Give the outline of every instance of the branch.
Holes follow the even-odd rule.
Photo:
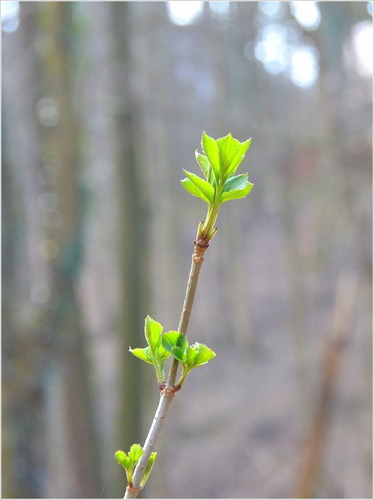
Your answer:
[[[143,448],[143,454],[139,460],[133,474],[132,484],[127,487],[124,498],[136,498],[141,490],[141,481],[150,457],[152,453],[166,417],[172,401],[178,388],[174,387],[179,363],[174,357],[168,376],[166,386],[161,392],[158,406],[150,429]],[[186,334],[193,305],[196,290],[200,271],[204,258],[204,254],[209,244],[195,242],[194,247],[194,252],[184,301],[178,329],[179,333]]]

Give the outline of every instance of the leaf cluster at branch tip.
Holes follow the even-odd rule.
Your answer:
[[[212,238],[215,233],[214,225],[218,215],[218,211],[221,204],[229,200],[245,198],[254,185],[248,181],[248,174],[243,174],[235,175],[238,168],[242,162],[247,151],[251,143],[251,139],[241,142],[232,137],[231,133],[226,136],[216,140],[210,137],[204,132],[202,136],[201,146],[204,154],[195,151],[196,160],[202,171],[205,179],[200,177],[193,173],[184,170],[187,177],[181,181],[185,189],[193,195],[202,199],[208,204],[208,213],[206,219],[201,227],[202,230],[199,236],[207,242]]]
[[[186,190],[195,196],[200,198],[209,204],[220,204],[231,199],[236,199],[243,198],[249,193],[253,186],[248,180],[248,174],[242,174],[235,176],[236,171],[242,162],[247,151],[251,143],[251,139],[241,142],[231,136],[231,134],[216,140],[210,137],[204,132],[201,143],[204,154],[195,152],[196,159],[204,175],[205,179],[185,170],[187,178],[181,181]]]

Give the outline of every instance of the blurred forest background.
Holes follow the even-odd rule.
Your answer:
[[[372,2],[2,2],[2,285],[3,297],[2,370],[2,498],[122,497],[125,487],[125,473],[114,461],[114,452],[136,442],[143,443],[159,399],[153,369],[128,354],[128,347],[144,347],[143,326],[148,313],[166,329],[177,329],[198,222],[206,215],[205,203],[190,196],[181,186],[182,168],[199,173],[194,156],[204,130],[215,138],[231,133],[242,142],[252,136],[252,145],[240,170],[256,185],[246,200],[224,203],[218,221],[218,231],[205,257],[188,336],[216,350],[217,358],[192,373],[174,402],[156,449],[160,454],[142,497],[309,497],[361,498],[372,496],[371,344],[372,46]]]

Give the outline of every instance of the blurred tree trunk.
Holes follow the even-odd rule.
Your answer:
[[[37,255],[37,243],[40,239],[41,229],[37,215],[36,200],[38,185],[35,174],[40,163],[35,111],[37,102],[38,77],[35,53],[30,49],[35,41],[35,6],[28,5],[25,9],[25,20],[20,24],[18,37],[6,39],[8,51],[3,58],[3,141],[2,204],[3,208],[2,297],[3,334],[2,339],[2,414],[3,418],[2,439],[3,448],[2,459],[2,496],[7,497],[40,497],[43,493],[42,472],[45,466],[42,443],[44,429],[45,375],[43,361],[48,353],[48,345],[43,325],[45,305],[34,299],[31,292],[45,282],[48,267]]]
[[[54,214],[54,223],[47,223],[46,238],[43,242],[44,257],[51,262],[52,274],[52,300],[49,319],[55,358],[51,364],[47,400],[47,414],[51,417],[48,422],[47,436],[48,470],[46,492],[47,496],[75,497],[82,498],[99,496],[100,483],[92,404],[90,395],[89,366],[87,356],[86,341],[76,289],[83,251],[82,216],[82,194],[79,184],[79,150],[80,132],[74,110],[72,86],[74,66],[73,39],[75,35],[72,20],[72,3],[53,2],[40,5],[38,21],[39,41],[46,37],[50,40],[41,56],[40,63],[41,87],[49,98],[39,101],[39,116],[43,133],[42,148],[43,175],[45,183],[58,201],[58,213]],[[56,120],[52,123],[47,120],[51,116]],[[67,454],[59,453],[55,450],[64,450]]]
[[[114,136],[115,160],[117,164],[120,223],[118,230],[120,278],[122,291],[120,319],[118,326],[118,333],[120,341],[119,417],[117,434],[119,438],[117,447],[127,452],[132,443],[142,442],[142,410],[144,389],[142,385],[142,364],[128,352],[129,347],[139,347],[144,345],[144,321],[147,309],[147,272],[148,252],[147,203],[145,199],[144,184],[145,169],[142,160],[141,152],[144,148],[139,120],[139,107],[131,85],[132,67],[130,43],[132,30],[131,21],[131,5],[126,2],[114,2],[110,4],[113,41],[113,61],[114,65],[112,95],[117,104],[114,113]],[[123,471],[119,469],[123,477],[122,494],[126,486]]]

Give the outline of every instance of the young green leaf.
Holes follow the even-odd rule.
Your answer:
[[[143,488],[145,485],[147,481],[152,469],[157,456],[157,452],[152,452],[151,454],[144,473],[140,483],[140,487]]]
[[[192,363],[188,365],[193,368],[200,366],[207,363],[210,360],[216,356],[216,353],[205,345],[200,343],[195,343],[188,348],[187,359]]]
[[[189,346],[186,350],[184,354],[184,360],[181,361],[183,369],[179,380],[177,384],[178,386],[182,386],[188,374],[192,369],[207,363],[211,359],[216,356],[216,353],[205,345],[198,343],[194,343],[193,345]]]
[[[163,329],[162,325],[154,320],[148,315],[145,320],[145,336],[152,353],[154,352],[160,342],[160,339]]]
[[[225,184],[220,197],[220,203],[233,199],[243,198],[252,190],[253,184],[248,182],[248,174],[242,174],[233,177],[229,177]]]
[[[249,139],[242,143],[236,139],[233,138],[231,134],[224,137],[217,140],[217,144],[219,151],[220,162],[221,172],[222,177],[226,180],[230,176],[234,175],[237,169],[244,158],[244,156],[250,145],[252,139]]]
[[[150,364],[154,364],[153,358],[151,354],[150,349],[149,347],[143,348],[138,348],[132,349],[130,346],[129,350],[133,355],[146,362]]]
[[[130,449],[128,455],[120,450],[115,453],[115,457],[117,461],[121,466],[125,468],[128,484],[132,484],[132,478],[134,469],[136,465],[143,453],[143,448],[138,444],[133,444]]]
[[[182,351],[186,351],[188,347],[188,341],[186,337],[182,334],[176,331],[170,331],[163,334],[162,339],[162,344],[165,350],[171,353],[173,349],[176,348],[180,349]]]
[[[202,140],[202,148],[205,154],[208,159],[209,163],[213,170],[215,178],[218,184],[220,177],[220,165],[219,152],[216,140],[210,137],[203,131]]]
[[[223,193],[220,198],[220,202],[223,203],[229,200],[237,199],[241,199],[246,197],[253,187],[253,184],[249,183],[248,183],[246,187],[242,189],[234,190],[231,191],[226,193]]]
[[[193,183],[201,192],[205,197],[208,201],[208,203],[213,203],[215,191],[213,186],[206,180],[203,179],[196,175],[185,170],[184,171],[187,176]]]
[[[129,350],[133,355],[146,362],[154,365],[159,384],[164,382],[165,380],[164,364],[170,355],[170,352],[166,351],[162,345],[161,341],[162,331],[163,330],[162,325],[154,320],[149,315],[145,320],[145,336],[149,345],[144,348],[140,348],[132,349],[130,346]]]
[[[186,351],[183,351],[181,348],[177,347],[173,347],[171,351],[171,353],[175,359],[182,363],[186,360],[186,355],[187,357]]]
[[[163,328],[162,325],[154,320],[148,315],[145,321],[145,335],[149,345],[151,354],[153,361],[162,364],[166,361],[170,354],[162,347],[161,340]]]
[[[142,455],[143,453],[143,449],[141,445],[139,444],[133,444],[130,448],[130,450],[128,454],[128,457],[131,462],[134,467]]]
[[[187,355],[186,360],[184,364],[185,368],[192,369],[192,368],[194,365],[198,352],[197,350],[193,348],[193,345],[187,349]]]
[[[195,154],[196,160],[200,167],[203,172],[206,179],[210,184],[214,186],[215,184],[215,180],[213,170],[209,163],[209,162],[208,158],[204,155],[200,154],[196,149]]]
[[[125,452],[118,450],[119,451],[115,452],[115,457],[117,461],[120,465],[126,469],[129,467],[130,463],[130,461]]]
[[[230,167],[234,157],[237,152],[239,145],[240,147],[240,142],[232,137],[231,133],[226,136],[218,139],[217,138],[216,142],[219,152],[220,168],[221,176],[223,177],[228,169]]]
[[[209,200],[204,194],[189,178],[184,178],[186,179],[181,180],[181,182],[184,188],[191,194],[196,197],[200,198],[206,202],[206,203],[210,204]]]
[[[228,192],[234,190],[243,189],[247,186],[248,182],[248,174],[239,174],[241,175],[233,176],[229,177],[229,178],[225,183],[222,192]]]

